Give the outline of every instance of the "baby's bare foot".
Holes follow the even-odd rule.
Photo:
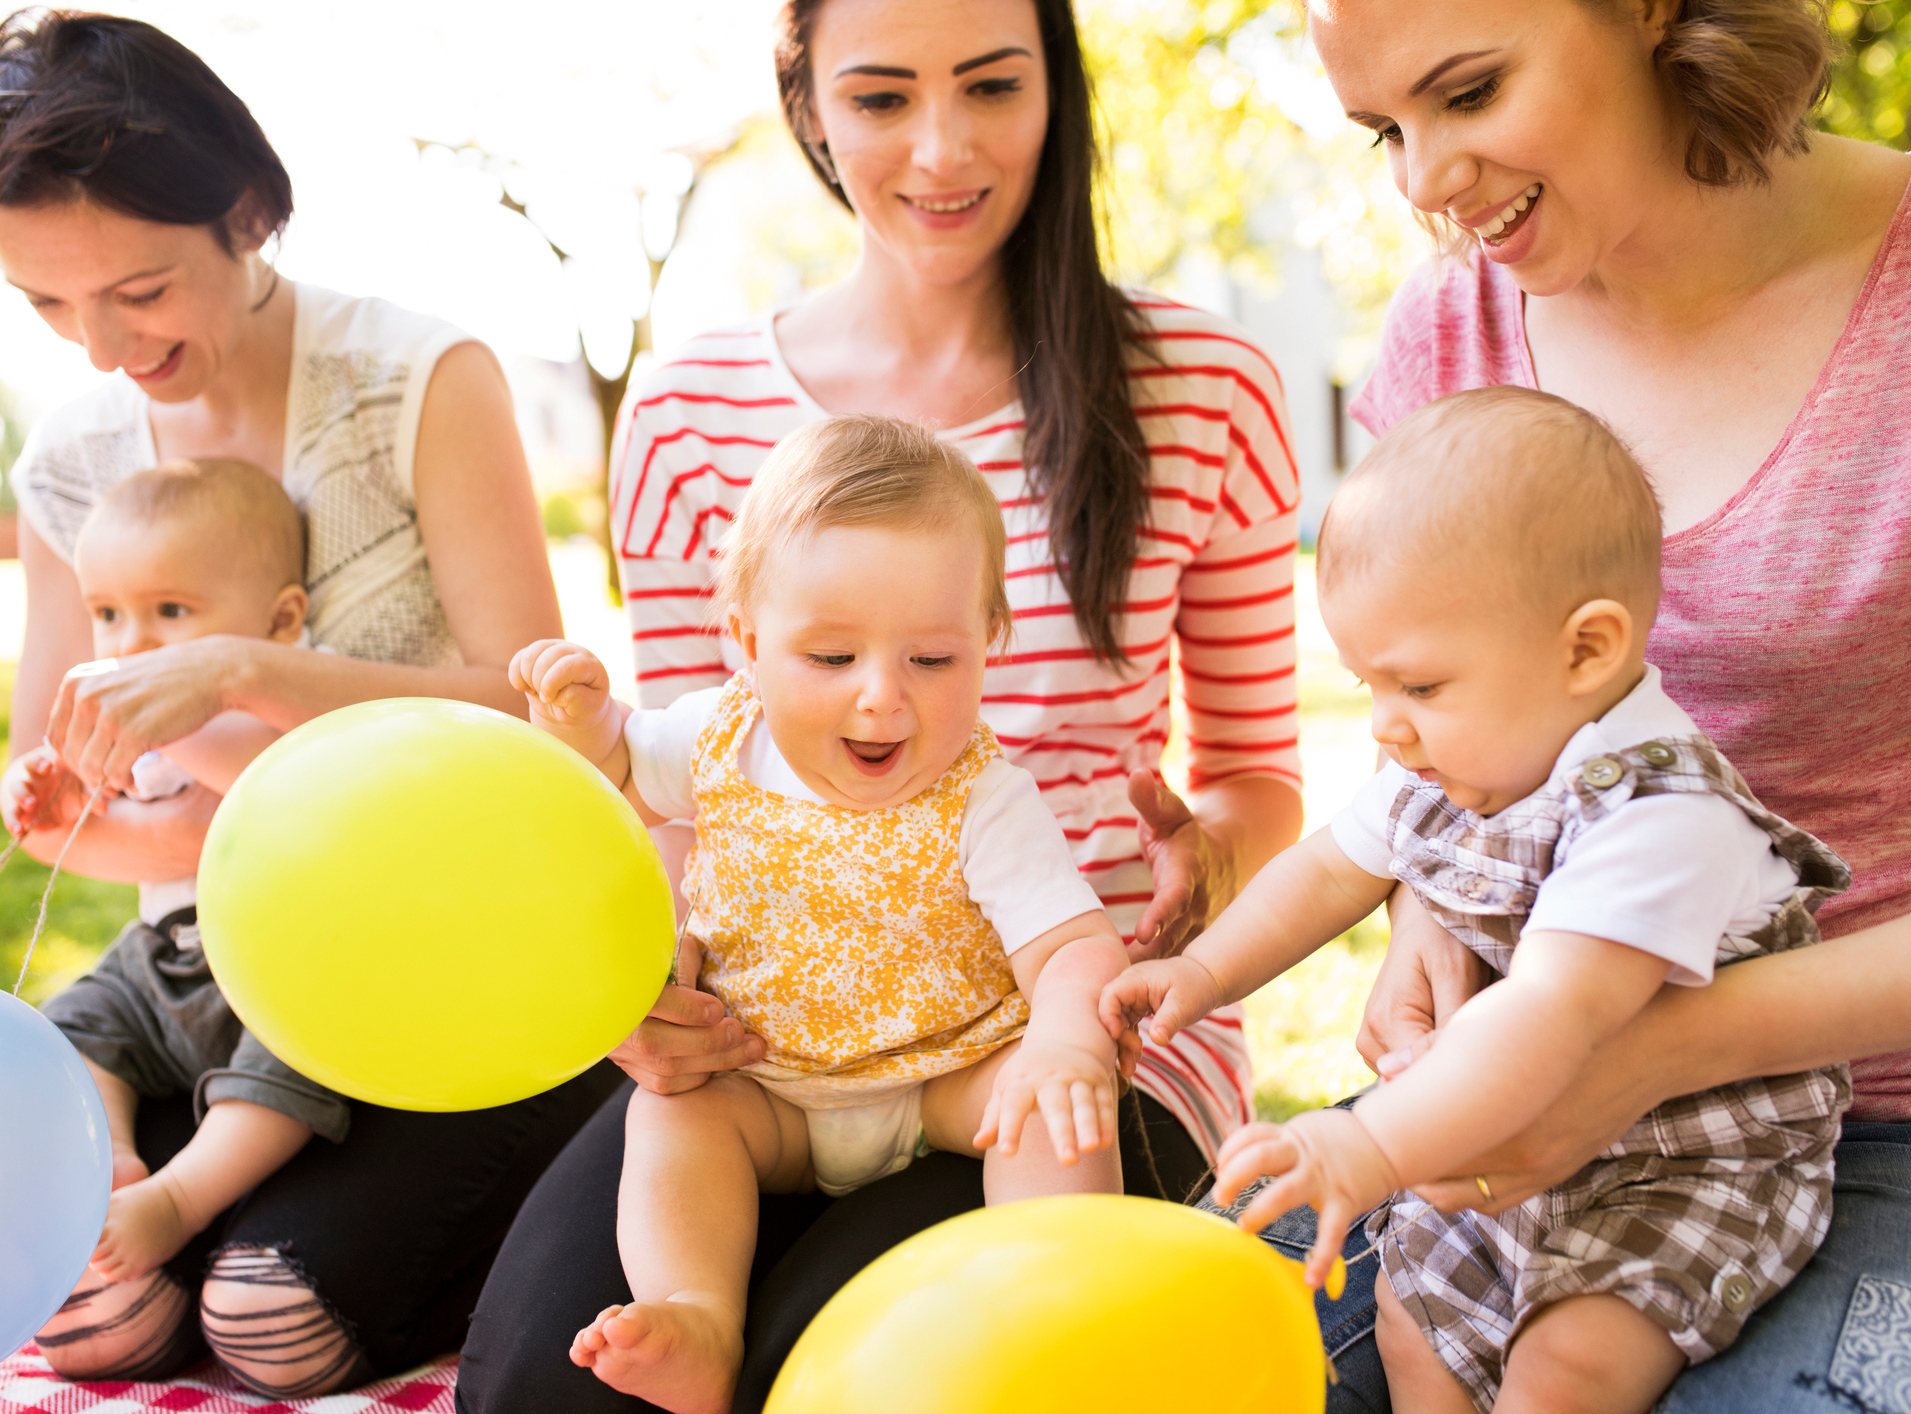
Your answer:
[[[660,1303],[609,1307],[574,1340],[570,1357],[617,1391],[646,1399],[677,1414],[728,1414],[743,1353],[740,1316],[715,1298],[687,1293]]]
[[[112,1191],[102,1234],[89,1265],[92,1270],[113,1283],[145,1275],[178,1253],[193,1234],[182,1218],[169,1186],[160,1178],[147,1177]]]
[[[115,1144],[112,1151],[111,1188],[117,1190],[150,1177],[150,1168],[132,1148]]]

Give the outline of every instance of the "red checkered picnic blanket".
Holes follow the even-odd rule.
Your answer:
[[[174,1379],[162,1382],[109,1381],[72,1383],[55,1374],[32,1343],[0,1364],[0,1414],[144,1414],[148,1411],[194,1411],[198,1414],[398,1414],[452,1414],[457,1358],[451,1355],[396,1377],[371,1384],[355,1391],[306,1399],[275,1400],[249,1392],[219,1365],[207,1360]]]

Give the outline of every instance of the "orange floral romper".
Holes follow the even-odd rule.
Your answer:
[[[873,1104],[914,1089],[930,1078],[974,1065],[1020,1035],[1030,1015],[999,937],[969,896],[957,853],[969,787],[1000,750],[990,729],[979,722],[963,754],[931,787],[901,806],[861,810],[782,796],[749,782],[738,765],[740,748],[762,710],[747,673],[730,681],[697,741],[692,768],[698,840],[684,870],[689,935],[702,950],[698,986],[720,998],[744,1026],[765,1039],[768,1054],[745,1072],[805,1111],[826,1111]]]

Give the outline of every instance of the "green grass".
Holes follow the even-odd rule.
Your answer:
[[[131,885],[106,883],[63,873],[48,904],[47,928],[33,956],[32,967],[19,994],[36,1006],[87,970],[137,910],[137,890]],[[11,992],[19,974],[51,870],[19,851],[0,872],[0,986]],[[0,760],[5,758],[14,670],[13,663],[0,663]]]
[[[1385,951],[1388,930],[1384,912],[1378,912],[1247,999],[1247,1036],[1255,1062],[1255,1102],[1259,1119],[1281,1121],[1300,1111],[1322,1107],[1364,1087],[1373,1079],[1353,1044],[1368,993]]]

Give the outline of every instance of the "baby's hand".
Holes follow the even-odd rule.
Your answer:
[[[1046,1123],[1054,1154],[1063,1165],[1074,1165],[1081,1154],[1098,1152],[1117,1142],[1113,1064],[1107,1055],[1064,1042],[1033,1040],[1025,1037],[998,1071],[974,1143],[979,1150],[997,1146],[1006,1157],[1016,1154],[1026,1122],[1037,1109]]]
[[[1226,1000],[1221,988],[1206,966],[1185,955],[1174,958],[1140,962],[1126,969],[1103,989],[1098,1011],[1104,1026],[1116,1039],[1149,1017],[1147,1035],[1156,1045],[1165,1044],[1182,1028],[1207,1015]]]
[[[50,747],[44,745],[17,757],[0,778],[0,815],[9,833],[15,836],[40,831],[68,829],[76,822],[90,793]],[[94,813],[104,813],[110,792],[103,792]]]
[[[527,695],[533,723],[568,731],[596,726],[610,709],[609,674],[600,660],[586,648],[566,640],[545,639],[533,643],[516,653],[508,668],[511,685]]]
[[[1284,1124],[1252,1124],[1234,1132],[1220,1149],[1214,1195],[1217,1203],[1230,1204],[1251,1181],[1264,1175],[1278,1178],[1256,1195],[1238,1219],[1242,1228],[1255,1233],[1285,1212],[1307,1204],[1318,1213],[1317,1239],[1305,1263],[1308,1286],[1319,1289],[1341,1253],[1348,1226],[1400,1186],[1390,1162],[1352,1110],[1328,1109],[1298,1115]]]

